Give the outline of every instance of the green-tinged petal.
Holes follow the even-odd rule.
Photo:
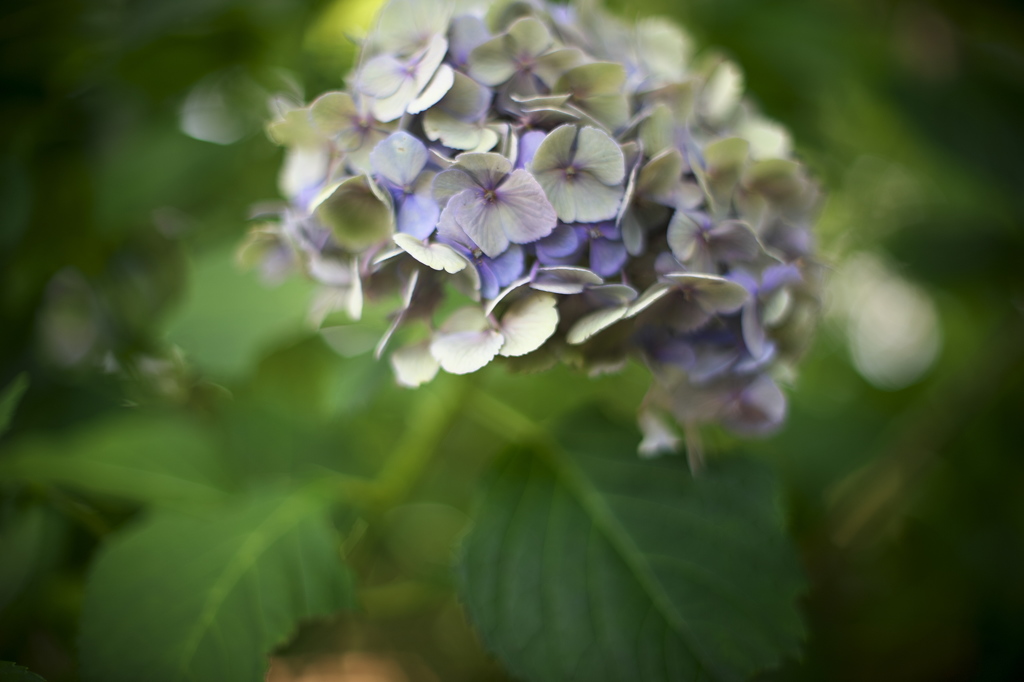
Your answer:
[[[742,95],[744,86],[743,75],[739,68],[732,62],[722,60],[708,78],[701,93],[702,112],[705,118],[714,123],[724,122],[736,109]]]
[[[497,86],[509,80],[517,72],[517,66],[510,52],[509,39],[505,34],[494,38],[478,46],[470,53],[466,67],[468,75],[478,82],[491,87]]]
[[[755,159],[777,159],[784,158],[790,155],[792,151],[792,140],[790,134],[782,125],[756,115],[752,115],[744,118],[743,122],[736,128],[739,135],[749,140],[751,145],[751,156]]]
[[[407,53],[420,48],[429,37],[446,32],[453,6],[448,0],[390,0],[381,10],[373,37],[384,50],[401,53]]]
[[[578,102],[578,106],[596,121],[612,130],[617,130],[626,124],[630,117],[629,103],[625,94],[618,93],[592,95]]]
[[[381,176],[400,187],[411,187],[414,182],[426,164],[428,156],[425,145],[418,139],[403,131],[398,131],[377,145],[371,153],[370,157],[374,170]]]
[[[807,184],[800,174],[800,166],[796,161],[780,159],[771,159],[755,162],[742,173],[742,183],[748,190],[761,195],[774,203],[784,205],[789,204],[801,198],[805,193]]]
[[[480,308],[476,306],[465,306],[458,309],[451,314],[440,327],[441,333],[450,333],[474,331],[481,331],[491,328],[486,316]]]
[[[695,253],[702,244],[703,238],[701,226],[689,215],[681,210],[677,210],[670,221],[667,231],[667,238],[668,244],[674,256],[681,262],[686,262],[693,258]]]
[[[742,285],[719,276],[693,273],[680,273],[665,276],[677,287],[689,292],[696,301],[709,313],[728,313],[735,312],[750,298],[750,294]]]
[[[456,158],[454,167],[463,170],[473,178],[478,186],[487,189],[494,189],[500,180],[506,176],[512,169],[512,163],[502,155],[494,153],[480,153],[472,152],[460,154]]]
[[[640,171],[637,182],[637,191],[640,196],[664,205],[674,205],[679,188],[682,174],[685,163],[680,151],[673,149],[667,149],[650,160]]]
[[[739,181],[741,172],[749,154],[749,143],[742,138],[732,137],[717,140],[707,145],[704,151],[707,166],[706,177],[708,189],[716,200],[720,202],[728,200]]]
[[[587,291],[589,297],[598,299],[610,305],[623,305],[633,302],[637,297],[637,291],[628,285],[618,284],[603,284],[590,287]]]
[[[555,92],[560,93],[568,93],[578,100],[583,100],[594,95],[622,93],[626,77],[625,67],[619,63],[611,62],[594,62],[573,68],[563,75],[556,85]]]
[[[447,52],[448,44],[446,37],[440,33],[433,36],[430,40],[427,48],[416,64],[414,76],[417,92],[421,91],[431,80],[442,63]]]
[[[352,121],[358,114],[353,98],[348,92],[325,92],[310,104],[310,115],[313,125],[324,135],[333,136],[338,134],[352,125]]]
[[[403,386],[413,388],[432,381],[438,372],[440,367],[438,360],[431,354],[429,341],[406,346],[394,352],[390,357],[390,363],[398,383]]]
[[[313,146],[319,144],[324,140],[324,136],[319,129],[315,128],[310,117],[310,111],[308,107],[290,109],[280,118],[267,125],[267,133],[273,142],[279,145],[295,147]]]
[[[542,21],[532,16],[516,20],[509,28],[507,32],[514,42],[515,48],[514,56],[525,56],[536,57],[548,49],[552,43],[552,36]]]
[[[376,119],[383,122],[395,121],[404,115],[409,104],[415,97],[417,93],[417,87],[412,79],[406,79],[395,93],[387,97],[372,100],[371,107],[371,112]]]
[[[577,321],[569,331],[566,338],[569,344],[576,345],[583,343],[594,335],[621,320],[626,316],[629,306],[617,306],[615,307],[603,308],[588,314]]]
[[[531,71],[551,89],[566,72],[586,62],[586,55],[576,47],[567,47],[552,50],[538,57]]]
[[[603,279],[592,271],[586,268],[571,266],[552,266],[538,269],[531,281],[531,287],[538,290],[559,294],[577,294],[592,286],[603,284]]]
[[[531,164],[530,168],[535,175],[549,171],[561,171],[573,163],[573,149],[578,130],[576,126],[567,124],[557,128],[547,135],[538,148]]]
[[[435,270],[447,272],[453,274],[461,271],[470,264],[466,258],[446,244],[438,243],[429,243],[425,244],[411,235],[396,232],[392,237],[396,244],[419,262]]]
[[[426,110],[438,103],[449,91],[454,83],[454,71],[448,65],[442,64],[436,71],[427,85],[407,107],[407,113],[416,114]]]
[[[676,82],[681,81],[685,76],[685,66],[689,61],[692,50],[691,40],[680,31],[674,23],[665,19],[656,17],[646,19],[639,22],[636,28],[638,53],[641,63],[650,75],[660,80]]]
[[[504,342],[503,335],[493,330],[488,329],[480,331],[471,331],[436,334],[430,344],[430,351],[445,371],[454,374],[465,374],[477,371],[489,363],[498,353]]]
[[[648,155],[656,155],[665,150],[675,148],[675,119],[669,106],[663,103],[658,103],[650,114],[639,126],[639,137]]]
[[[433,141],[441,141],[446,147],[459,150],[474,150],[482,142],[484,128],[479,124],[465,122],[443,111],[438,106],[427,111],[423,119],[423,126],[426,137]]]
[[[475,178],[461,167],[455,166],[436,175],[433,182],[433,196],[441,205],[448,201],[454,196],[466,190],[481,188]]]
[[[580,129],[577,139],[577,147],[573,163],[578,170],[588,172],[605,185],[615,185],[621,182],[625,176],[625,162],[623,152],[617,143],[607,133],[592,127],[586,126]]]
[[[386,98],[395,94],[403,84],[410,80],[405,64],[391,55],[383,54],[368,60],[360,69],[358,75],[358,87],[360,91],[374,98]]]
[[[625,314],[626,317],[632,317],[642,312],[668,294],[672,291],[672,286],[668,284],[659,282],[651,286],[634,301],[630,305]]]
[[[487,113],[492,97],[492,91],[460,72],[454,72],[454,80],[451,88],[433,111],[439,108],[456,118],[467,121],[476,121],[480,119]]]
[[[343,181],[333,192],[316,207],[314,215],[324,226],[329,228],[336,241],[345,249],[356,252],[362,251],[386,239],[392,234],[394,227],[392,209],[381,197],[366,176],[357,176]]]
[[[558,218],[566,222],[594,222],[616,218],[623,191],[622,186],[610,187],[602,183],[588,173],[579,173],[569,180],[561,169],[535,174],[557,214]]]
[[[557,327],[559,318],[556,306],[557,301],[553,295],[546,293],[535,293],[514,302],[501,318],[500,328],[505,340],[499,352],[502,356],[513,357],[524,355],[541,347],[554,333]]]
[[[736,261],[751,261],[755,259],[762,253],[763,249],[756,235],[750,226],[742,221],[734,220],[727,220],[715,226],[710,233],[711,241],[710,245],[714,256],[716,260],[729,262]]]

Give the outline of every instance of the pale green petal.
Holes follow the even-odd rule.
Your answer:
[[[729,313],[737,311],[750,297],[749,292],[740,284],[716,275],[689,273],[680,273],[665,276],[678,288],[688,291],[703,309],[710,313]]]
[[[603,279],[592,271],[586,268],[570,266],[554,266],[541,268],[537,270],[531,282],[531,287],[538,290],[559,294],[577,294],[592,286],[603,284]]]
[[[514,302],[502,317],[500,328],[505,340],[500,352],[502,356],[513,357],[524,355],[533,351],[543,345],[545,341],[553,335],[557,327],[559,318],[557,310],[555,297],[547,293],[535,293]]]
[[[448,245],[441,243],[429,243],[425,244],[411,235],[400,233],[395,233],[392,238],[396,244],[419,262],[435,270],[447,272],[453,274],[461,271],[470,265],[467,259]]]
[[[324,226],[330,229],[335,239],[343,248],[355,252],[360,252],[388,238],[394,230],[393,213],[389,204],[381,198],[366,176],[357,176],[341,182],[334,191],[315,208],[314,215]]]
[[[502,155],[493,153],[481,153],[471,152],[461,154],[455,158],[455,168],[461,169],[470,175],[479,186],[486,188],[494,188],[500,180],[512,170],[512,163]]]
[[[447,113],[457,118],[468,121],[475,121],[481,118],[487,113],[492,97],[491,91],[471,78],[459,72],[454,72],[454,81],[451,88],[440,102],[438,106]]]
[[[390,0],[387,4],[381,9],[373,37],[384,50],[405,54],[422,47],[431,36],[445,33],[452,13],[452,3],[446,0]]]
[[[580,129],[577,140],[577,147],[573,163],[578,170],[585,171],[605,185],[615,185],[621,182],[625,176],[625,163],[622,151],[618,144],[604,132],[595,128],[587,126]]]
[[[440,368],[440,364],[430,351],[430,345],[427,341],[406,346],[392,353],[389,359],[397,381],[402,386],[414,388],[433,380]]]
[[[409,104],[415,97],[418,89],[412,79],[406,79],[394,94],[384,98],[372,100],[371,111],[375,119],[384,122],[395,121],[404,115]]]
[[[544,82],[549,88],[553,88],[560,78],[568,71],[586,62],[586,55],[576,47],[566,47],[552,50],[540,56],[536,60],[532,70],[534,74]]]
[[[353,120],[358,114],[353,98],[348,92],[327,92],[318,97],[310,106],[310,116],[314,126],[325,135],[332,136],[351,126]]]
[[[438,174],[433,180],[433,190],[434,198],[442,205],[456,195],[466,190],[479,189],[479,186],[474,177],[460,167],[454,166],[449,169]]]
[[[439,107],[434,107],[426,112],[422,121],[425,134],[432,141],[439,141],[447,147],[459,150],[474,150],[482,143],[485,128],[476,123],[468,123],[454,117]]]
[[[369,59],[360,69],[358,75],[358,87],[361,92],[378,99],[389,97],[395,94],[403,84],[410,80],[404,63],[389,54],[383,54]]]
[[[515,44],[515,54],[520,55],[538,56],[548,49],[552,43],[552,38],[546,26],[538,19],[534,17],[524,17],[514,22],[509,28],[507,32]]]
[[[416,114],[426,110],[438,103],[449,91],[454,83],[454,72],[448,65],[442,64],[436,71],[433,77],[426,86],[408,106],[406,111],[411,114]]]
[[[578,106],[600,123],[612,130],[616,130],[626,125],[630,117],[629,103],[625,94],[620,93],[593,94],[578,102]]]
[[[569,331],[566,337],[567,342],[572,345],[577,345],[584,342],[594,335],[621,320],[626,316],[629,306],[615,306],[617,307],[602,308],[587,315],[577,321]]]
[[[641,196],[665,205],[673,205],[679,190],[682,174],[685,163],[680,151],[673,149],[667,149],[650,160],[640,171],[637,183],[637,191]]]
[[[677,210],[670,221],[667,231],[667,238],[668,244],[674,256],[681,262],[686,262],[693,258],[696,250],[702,245],[702,230],[698,223],[690,216],[682,210]]]
[[[639,21],[636,28],[638,53],[641,63],[652,76],[660,80],[679,81],[685,77],[685,66],[689,61],[692,50],[692,44],[688,36],[684,35],[674,23],[662,18],[650,18]]]
[[[454,374],[467,374],[477,371],[489,363],[498,353],[504,342],[503,335],[493,330],[488,329],[480,331],[471,331],[436,334],[430,344],[430,351],[445,371]]]
[[[625,67],[619,63],[611,62],[595,62],[576,67],[568,71],[556,84],[555,93],[568,93],[578,100],[582,100],[594,95],[622,93],[626,76]]]
[[[557,128],[547,135],[538,148],[531,164],[530,168],[535,175],[549,171],[556,171],[560,173],[573,162],[573,147],[577,134],[577,126],[566,124]]]
[[[468,75],[478,82],[491,87],[497,86],[509,80],[517,71],[517,66],[509,51],[509,40],[507,36],[500,35],[476,47],[469,55],[466,67]]]
[[[644,147],[645,152],[649,155],[656,155],[667,149],[675,148],[675,119],[671,110],[666,104],[658,103],[654,108],[649,116],[639,125],[639,137]]]
[[[562,170],[553,170],[534,174],[542,187],[560,219],[565,222],[594,222],[616,218],[624,190],[621,186],[609,187],[587,173],[578,173],[570,181]]]
[[[632,317],[642,312],[668,294],[672,291],[672,286],[664,283],[656,283],[650,287],[634,301],[630,305],[625,315],[627,317]]]
[[[732,62],[722,60],[708,78],[701,93],[702,112],[705,118],[714,123],[721,123],[734,113],[742,95],[744,86],[742,71]]]

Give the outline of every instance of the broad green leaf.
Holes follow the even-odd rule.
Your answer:
[[[29,381],[27,373],[21,373],[0,392],[0,437],[9,429],[10,423],[24,393],[28,389]]]
[[[0,682],[46,682],[43,678],[23,667],[7,661],[0,661]]]
[[[262,682],[270,652],[287,641],[301,621],[329,616],[354,604],[351,576],[339,559],[338,543],[320,502],[311,496],[264,493],[220,510],[213,518],[166,514],[152,516],[116,536],[101,549],[87,581],[82,614],[80,641],[82,680],[94,682]]]
[[[0,613],[8,606],[34,577],[40,573],[47,561],[47,556],[52,555],[63,539],[59,522],[49,510],[41,506],[35,505],[24,509],[16,509],[0,523],[0,556],[5,557],[0,563]]]
[[[218,378],[238,376],[254,366],[258,357],[270,347],[304,329],[307,310],[314,288],[313,284],[301,278],[291,278],[273,288],[261,282],[257,273],[240,271],[233,263],[234,257],[230,251],[219,250],[209,252],[192,261],[189,279],[189,294],[183,306],[173,314],[166,333],[166,339],[182,348],[190,360],[194,362],[206,373]]]
[[[632,430],[615,428],[597,416],[572,422],[562,435],[562,445],[516,450],[496,471],[460,555],[460,593],[485,642],[517,677],[531,682],[568,680],[649,682],[656,680],[740,680],[797,652],[803,631],[795,600],[803,586],[799,567],[784,534],[777,489],[771,475],[760,466],[745,460],[714,461],[694,479],[681,458],[637,459],[637,438]]]
[[[0,460],[0,480],[19,481],[62,486],[88,493],[111,495],[133,501],[182,506],[200,502],[212,502],[220,498],[228,484],[209,436],[195,424],[184,420],[146,416],[128,413],[96,422],[67,434],[35,436],[17,441]]]

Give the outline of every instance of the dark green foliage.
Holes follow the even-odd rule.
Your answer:
[[[741,460],[716,462],[694,479],[680,458],[644,461],[634,458],[635,436],[591,418],[575,421],[565,437],[564,450],[542,446],[520,449],[500,463],[462,551],[460,592],[484,639],[510,669],[527,680],[739,680],[796,652],[803,630],[795,603],[803,581],[784,532],[775,482],[765,467]]]
[[[45,682],[42,677],[36,675],[27,669],[10,662],[0,661],[0,682]]]
[[[84,681],[101,682],[131,681],[260,682],[265,674],[268,654],[292,635],[301,621],[330,615],[353,606],[353,586],[347,569],[339,562],[339,542],[325,519],[323,505],[315,496],[296,494],[262,494],[218,511],[210,517],[167,513],[153,515],[111,539],[98,555],[84,597],[80,646]]]

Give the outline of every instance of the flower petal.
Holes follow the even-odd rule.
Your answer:
[[[392,353],[389,359],[397,381],[402,386],[414,388],[433,380],[440,367],[438,360],[430,353],[429,342],[422,342],[404,347]]]
[[[370,155],[370,161],[376,173],[396,186],[402,188],[410,187],[426,164],[428,156],[426,146],[418,139],[403,130],[392,134],[374,147]]]
[[[362,251],[390,236],[394,228],[392,209],[380,196],[367,176],[357,176],[343,181],[315,208],[314,215],[325,227],[329,228],[336,241],[345,249],[356,252]]]
[[[627,317],[628,306],[615,306],[617,307],[602,308],[587,315],[577,321],[569,331],[566,337],[567,342],[572,345],[577,345],[584,342],[594,335]]]
[[[578,170],[588,172],[605,185],[615,185],[622,182],[625,176],[625,161],[623,153],[619,145],[606,133],[591,126],[585,126],[580,129],[576,142],[577,146],[573,163]]]
[[[425,244],[420,240],[409,234],[398,233],[392,236],[396,244],[419,262],[435,270],[442,270],[451,274],[459,272],[470,265],[469,260],[448,245],[439,243],[431,243]]]
[[[555,332],[559,319],[554,295],[544,293],[534,293],[516,301],[501,318],[501,330],[505,341],[499,352],[502,356],[513,357],[524,355],[541,347]]]
[[[560,294],[575,294],[580,293],[591,286],[603,284],[602,278],[592,271],[585,268],[566,266],[538,268],[531,281],[531,287],[537,290]]]
[[[444,371],[454,374],[466,374],[479,370],[490,362],[498,353],[504,342],[504,336],[493,330],[487,329],[480,331],[470,331],[436,334],[430,344],[430,353],[437,359]]]

